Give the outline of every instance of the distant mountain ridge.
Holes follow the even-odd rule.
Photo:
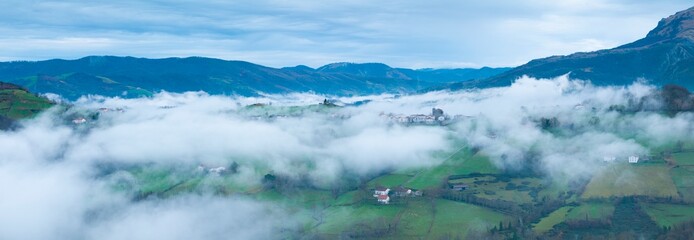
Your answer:
[[[410,93],[427,88],[455,82],[487,77],[504,72],[510,68],[456,69],[417,70],[391,67],[380,63],[334,63],[315,69],[303,65],[278,69],[241,61],[230,61],[218,59],[198,57],[153,59],[129,57],[101,56],[90,56],[74,60],[61,60],[0,62],[0,80],[20,85],[36,93],[57,93],[69,99],[75,99],[80,96],[90,94],[131,97],[146,96],[161,90],[173,92],[196,91],[200,90],[213,94],[231,94],[247,96],[254,96],[262,93],[279,94],[294,92],[311,92],[335,95],[358,95],[388,93]]]
[[[661,20],[655,28],[647,34],[645,38],[611,49],[592,52],[582,52],[564,56],[555,56],[534,60],[508,71],[490,78],[452,84],[448,88],[453,90],[469,88],[480,88],[506,86],[510,85],[518,78],[524,75],[540,78],[549,78],[567,74],[570,78],[589,80],[596,85],[627,85],[639,79],[644,79],[655,85],[660,86],[672,83],[694,90],[694,7],[693,7]]]

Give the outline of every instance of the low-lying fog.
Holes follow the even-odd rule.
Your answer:
[[[190,167],[191,171],[200,164],[208,166],[228,166],[232,161],[240,163],[238,179],[249,184],[258,184],[267,172],[293,177],[307,177],[318,187],[331,185],[343,175],[371,176],[388,171],[433,166],[443,161],[443,156],[465,146],[478,148],[502,169],[520,169],[531,158],[538,164],[538,171],[551,179],[563,180],[590,176],[606,156],[624,157],[648,154],[651,147],[692,138],[692,114],[686,113],[670,117],[657,112],[619,113],[613,106],[627,106],[652,93],[654,87],[639,83],[626,87],[598,87],[561,77],[553,80],[520,79],[510,87],[458,92],[436,92],[407,96],[388,95],[335,98],[340,103],[364,103],[339,107],[313,106],[330,97],[309,94],[275,95],[257,98],[216,96],[195,92],[179,94],[161,93],[151,98],[131,99],[85,97],[73,103],[70,108],[56,107],[33,119],[22,122],[20,128],[0,134],[0,239],[199,239],[220,238],[267,239],[295,227],[291,214],[266,202],[259,202],[241,194],[226,196],[198,192],[161,199],[133,200],[127,193],[112,190],[108,177],[101,176],[100,166],[111,164]],[[456,120],[445,126],[404,126],[388,119],[388,114],[431,114],[433,108],[440,108]],[[72,123],[82,116],[87,122]],[[258,103],[266,104],[260,107],[246,107]],[[646,102],[655,106],[659,102]]]

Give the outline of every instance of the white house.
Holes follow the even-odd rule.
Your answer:
[[[378,195],[377,200],[378,198],[378,202],[384,204],[388,204],[390,199],[388,195]]]
[[[201,173],[205,171],[205,166],[203,164],[199,164],[197,168],[196,167],[196,171],[201,172]]]
[[[412,190],[411,189],[405,188],[401,186],[397,187],[392,191],[394,191],[394,195],[398,197],[404,197],[409,196],[412,194]]]
[[[81,124],[87,122],[87,120],[83,117],[78,117],[80,118],[76,118],[71,121],[75,124]]]
[[[379,197],[377,196],[385,195],[387,196],[389,194],[390,190],[389,188],[379,187],[377,187],[374,191],[374,197]]]
[[[218,167],[216,168],[212,168],[208,169],[208,171],[209,173],[219,175],[227,171],[228,170],[224,167]]]
[[[436,119],[432,116],[428,117],[427,117],[424,122],[427,124],[432,124],[436,123]]]
[[[638,163],[639,159],[639,157],[637,156],[629,156],[628,161],[630,163]]]

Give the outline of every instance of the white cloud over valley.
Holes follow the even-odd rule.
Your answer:
[[[386,95],[337,98],[347,103],[368,99],[372,101],[363,105],[332,108],[314,105],[326,97],[312,94],[273,95],[252,98],[208,95],[200,92],[160,93],[151,98],[132,99],[84,97],[68,108],[56,107],[34,119],[24,121],[19,129],[0,133],[0,189],[4,190],[0,203],[0,225],[14,227],[0,229],[0,239],[86,238],[141,239],[161,238],[174,239],[224,238],[231,235],[243,239],[273,238],[297,229],[297,222],[291,220],[292,212],[246,195],[241,191],[226,196],[203,190],[166,197],[135,199],[126,192],[114,190],[113,181],[133,178],[123,171],[114,173],[103,170],[108,165],[123,166],[173,167],[186,174],[194,172],[197,165],[226,166],[234,161],[240,164],[238,179],[239,188],[258,186],[265,174],[309,179],[316,188],[325,188],[347,174],[366,177],[389,171],[422,168],[439,165],[449,155],[464,146],[476,147],[498,167],[511,170],[524,167],[530,158],[539,162],[540,170],[548,179],[586,178],[603,167],[602,160],[606,155],[624,158],[631,155],[649,155],[652,147],[683,140],[691,140],[694,115],[684,112],[673,117],[646,111],[625,114],[610,110],[610,106],[626,105],[649,94],[655,89],[639,82],[627,87],[596,87],[587,82],[563,78],[549,79],[521,78],[510,87],[454,92],[432,92],[419,95],[400,96]],[[380,114],[429,114],[434,107],[441,108],[449,115],[464,115],[458,123],[446,126],[404,126],[387,121]],[[70,121],[77,116],[87,117],[87,123],[76,125]],[[541,129],[542,118],[557,129]],[[255,103],[272,103],[263,107],[246,107]],[[112,109],[93,117],[100,107]]]

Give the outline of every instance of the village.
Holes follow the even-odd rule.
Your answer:
[[[103,114],[113,112],[121,113],[125,112],[125,108],[111,108],[101,107],[103,108],[99,108],[95,111],[93,110],[83,113],[73,113],[72,119],[71,122],[75,125],[81,125],[86,123],[90,121],[94,121],[98,120],[100,114]]]
[[[386,119],[391,122],[406,125],[428,125],[432,126],[437,125],[447,125],[455,122],[465,118],[470,118],[469,116],[459,115],[452,116],[445,114],[443,110],[438,108],[432,108],[432,112],[428,115],[424,114],[415,114],[411,115],[397,114],[388,113],[390,114],[381,113],[380,116]]]

